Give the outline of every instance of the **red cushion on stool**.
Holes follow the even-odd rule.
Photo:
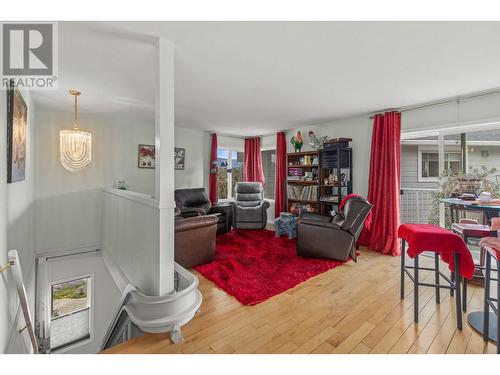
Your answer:
[[[484,248],[487,252],[491,254],[496,261],[500,260],[500,238],[494,237],[486,237],[488,238],[483,238],[479,243],[480,246]]]
[[[476,238],[490,237],[492,235],[490,227],[486,225],[477,224],[461,223],[452,223],[452,230],[463,235],[464,236]]]
[[[448,264],[451,271],[454,272],[454,254],[458,253],[460,261],[460,267],[459,272],[461,276],[470,279],[473,277],[475,267],[472,256],[466,244],[460,236],[437,225],[431,224],[401,224],[398,230],[398,236],[406,241],[408,244],[407,254],[412,258],[425,251],[429,251],[439,253],[442,260]]]

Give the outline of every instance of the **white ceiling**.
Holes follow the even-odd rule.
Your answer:
[[[80,103],[81,110],[140,121],[154,121],[154,51],[151,36],[164,36],[175,44],[175,125],[238,135],[256,135],[387,108],[393,108],[500,86],[500,22],[208,22],[151,22],[59,23],[59,90],[54,92],[37,92],[34,98],[40,106],[71,110],[71,99],[66,91],[72,87],[83,91]]]

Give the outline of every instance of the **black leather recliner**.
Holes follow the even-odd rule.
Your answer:
[[[355,197],[348,199],[342,211],[338,213],[333,217],[316,214],[306,213],[300,218],[297,228],[297,237],[296,250],[298,255],[305,257],[333,259],[345,261],[350,257],[356,262],[356,243],[364,226],[364,223],[373,206],[366,199],[359,197]]]
[[[264,192],[262,183],[258,182],[238,182],[236,185],[235,194],[235,198],[232,203],[233,207],[233,224],[236,229],[265,229],[267,222],[267,210],[270,206],[269,202],[264,199]]]
[[[231,230],[232,222],[232,207],[230,204],[220,205],[212,205],[204,188],[190,188],[186,189],[179,189],[175,190],[175,195],[176,207],[181,217],[191,217],[205,215],[216,215],[218,219],[217,226],[217,234],[221,234],[229,232]]]

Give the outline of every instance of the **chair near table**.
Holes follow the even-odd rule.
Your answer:
[[[452,231],[461,237],[468,247],[470,239],[479,240],[486,237],[491,237],[496,235],[496,227],[494,228],[487,225],[479,224],[477,220],[467,219],[461,218],[458,223],[452,223]],[[463,279],[462,308],[464,312],[467,310],[467,280]],[[484,265],[484,250],[480,249],[480,264],[475,269],[480,272],[475,274],[475,279],[483,279],[483,277],[480,273]],[[454,275],[452,272],[451,276],[451,280],[454,281]],[[450,292],[453,297],[453,291],[452,289]]]
[[[486,254],[485,277],[484,313],[483,311],[483,340],[487,342],[490,337],[490,307],[496,317],[496,336],[497,354],[500,354],[500,315],[499,311],[500,291],[499,273],[500,267],[500,249],[494,247],[486,246],[484,247]],[[496,281],[497,285],[496,298],[491,297],[491,281]],[[492,279],[491,275],[492,269],[491,264],[494,259],[496,266],[497,277]]]

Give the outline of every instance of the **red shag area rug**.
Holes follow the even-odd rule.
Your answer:
[[[244,305],[255,305],[287,290],[319,274],[323,273],[340,265],[345,262],[334,260],[303,258],[296,255],[295,240],[290,240],[286,237],[276,238],[275,232],[267,230],[234,230],[217,238],[216,247],[216,257],[212,262],[195,267],[203,276],[234,297]]]

